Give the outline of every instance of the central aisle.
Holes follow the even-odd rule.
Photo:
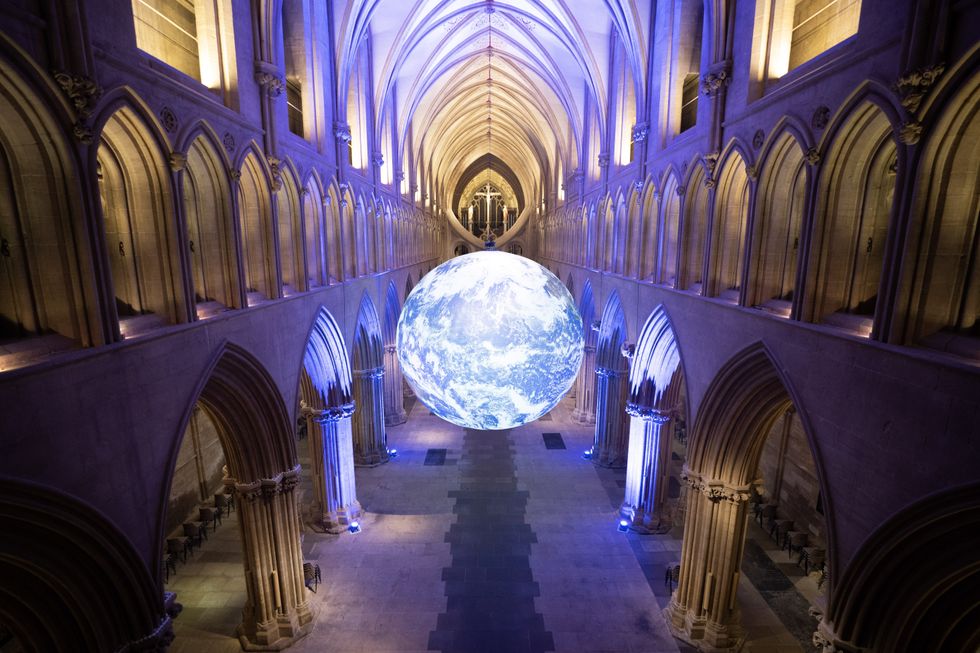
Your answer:
[[[357,469],[358,496],[366,513],[360,534],[329,535],[306,532],[304,556],[319,563],[324,583],[311,598],[320,615],[314,632],[295,646],[296,651],[419,651],[516,653],[610,651],[679,651],[660,614],[660,606],[626,537],[616,531],[617,517],[607,480],[580,453],[591,446],[592,427],[575,425],[568,419],[573,403],[567,399],[542,420],[508,431],[466,431],[432,416],[420,402],[412,406],[408,423],[388,429],[389,444],[400,454],[388,465]],[[654,542],[662,557],[677,558],[680,542],[667,539]],[[560,433],[560,439],[550,436],[553,445],[564,443],[567,448],[546,448],[544,433]]]

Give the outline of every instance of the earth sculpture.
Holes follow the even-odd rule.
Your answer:
[[[404,375],[420,400],[438,416],[457,425],[474,429],[507,429],[538,419],[556,405],[576,379],[583,356],[583,324],[573,299],[563,284],[550,271],[527,258],[499,251],[483,251],[456,257],[431,270],[408,295],[397,325],[397,354]]]

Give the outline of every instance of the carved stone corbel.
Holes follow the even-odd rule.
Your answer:
[[[899,96],[901,105],[910,113],[916,113],[922,101],[928,94],[930,90],[945,71],[945,63],[939,63],[929,67],[912,70],[901,76],[892,86]]]
[[[903,124],[898,133],[898,138],[901,143],[908,145],[913,145],[919,142],[923,129],[922,124],[916,121],[908,121]]]
[[[819,152],[816,148],[810,148],[806,151],[805,156],[806,161],[810,166],[815,166],[819,164],[821,160],[821,156]]]
[[[272,183],[272,189],[275,193],[282,189],[283,183],[281,165],[281,161],[277,158],[269,156],[268,161]]]
[[[285,88],[285,81],[280,75],[263,70],[256,72],[255,78],[260,87],[264,88],[268,96],[274,98],[279,97],[283,92]]]
[[[75,110],[80,117],[85,118],[91,115],[98,101],[103,94],[103,89],[91,78],[62,71],[55,71],[53,75],[56,82],[71,102]]]
[[[170,153],[169,160],[169,166],[173,172],[178,172],[182,170],[186,167],[187,159],[187,155],[184,153],[176,151]]]

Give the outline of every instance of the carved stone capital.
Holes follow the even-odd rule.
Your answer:
[[[622,356],[628,360],[632,360],[635,353],[636,345],[623,342],[620,352]]]
[[[726,66],[716,71],[705,74],[701,79],[701,85],[702,93],[709,97],[715,97],[726,86],[730,83],[730,72]]]
[[[724,481],[709,478],[691,470],[685,466],[682,471],[681,478],[690,488],[705,495],[711,501],[716,503],[723,500],[733,504],[748,501],[751,496],[751,491],[754,484],[752,483],[742,486],[733,486]]]
[[[258,84],[265,89],[266,94],[270,97],[275,98],[280,96],[283,92],[285,88],[285,80],[278,74],[262,70],[255,73],[255,78]]]
[[[384,375],[384,367],[382,366],[363,370],[354,370],[352,375],[356,378],[365,379],[381,379]]]
[[[714,151],[702,155],[702,162],[707,171],[709,176],[713,176],[715,170],[720,156],[720,152]]]
[[[600,377],[615,378],[623,375],[627,372],[619,370],[615,370],[608,368],[600,366],[596,366],[595,370],[595,374]]]
[[[262,492],[261,481],[255,481],[247,484],[235,483],[233,487],[236,496],[236,500],[244,500],[245,502],[252,503],[259,498]]]
[[[272,183],[272,190],[276,192],[282,189],[283,183],[281,167],[281,161],[277,158],[269,156],[268,161]]]
[[[378,167],[382,167],[384,164],[384,157],[382,152],[376,151],[372,153],[371,160],[373,166]]]
[[[645,122],[637,122],[631,129],[631,138],[632,142],[637,143],[645,141],[648,137],[649,133],[649,123]]]
[[[55,71],[53,75],[56,82],[71,102],[75,110],[80,117],[85,118],[91,115],[98,101],[103,94],[102,88],[91,78],[62,71]]]
[[[187,156],[185,153],[174,151],[169,155],[169,165],[172,171],[177,172],[183,170],[186,166],[187,160]]]
[[[228,173],[231,180],[238,182],[241,178],[241,171],[236,169],[230,169]]]
[[[907,145],[913,145],[919,142],[923,129],[922,124],[916,121],[908,121],[910,122],[905,122],[899,130],[898,135],[899,141]]]
[[[661,424],[669,422],[671,418],[670,414],[665,413],[655,408],[640,405],[633,402],[628,402],[625,411],[630,416],[639,418],[645,421],[649,421]]]
[[[891,87],[898,93],[902,106],[910,113],[915,113],[923,100],[945,70],[945,63],[939,63],[929,67],[912,70],[903,75]]]
[[[334,136],[337,141],[347,144],[351,143],[352,138],[350,124],[339,122],[334,122]]]
[[[598,154],[598,164],[600,168],[608,168],[610,161],[610,155],[605,152]]]
[[[73,125],[73,135],[82,143],[86,145],[91,145],[94,138],[91,128],[85,120],[78,120]]]
[[[821,161],[821,156],[819,152],[816,148],[810,148],[805,152],[805,157],[806,161],[809,165],[814,166],[818,165]]]

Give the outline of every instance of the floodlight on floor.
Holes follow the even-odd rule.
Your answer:
[[[358,521],[352,521],[349,525],[348,529],[350,533],[357,533],[361,531],[361,528]]]
[[[389,458],[393,458],[397,457],[399,451],[395,448],[388,448],[387,451]]]
[[[583,459],[590,460],[592,457],[594,452],[594,448],[590,448],[590,449],[584,451],[582,455]]]
[[[622,518],[619,522],[617,530],[624,533],[628,532],[629,528],[629,522]]]

